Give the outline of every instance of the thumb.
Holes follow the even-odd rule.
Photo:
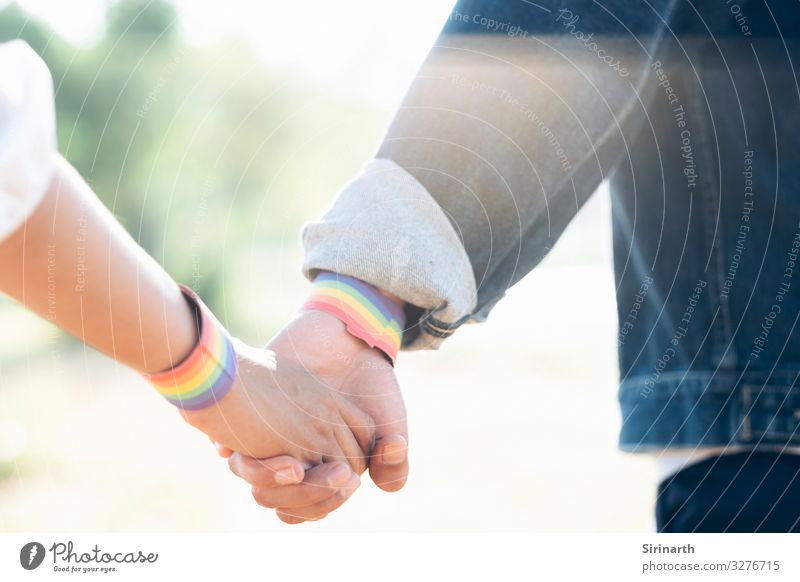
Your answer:
[[[375,423],[375,445],[370,455],[369,474],[376,485],[383,490],[389,492],[398,491],[405,485],[409,471],[408,452],[408,432],[405,406],[393,372],[383,379],[382,386],[376,397],[370,398],[367,411]]]
[[[383,491],[392,492],[400,490],[406,483],[409,468],[407,439],[403,434],[395,433],[377,437],[370,464],[369,471],[372,479]]]

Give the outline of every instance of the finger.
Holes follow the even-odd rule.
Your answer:
[[[326,456],[322,457],[325,462],[341,461],[345,461],[355,473],[362,474],[367,470],[370,448],[362,448],[349,426],[337,426],[334,431],[334,437],[342,452],[342,457]]]
[[[299,524],[305,521],[302,519],[296,518],[276,512],[277,517],[282,521],[290,525],[294,525]]]
[[[344,455],[345,459],[356,473],[360,474],[366,471],[368,463],[368,457],[374,445],[375,439],[375,424],[371,416],[348,398],[338,397],[336,399],[340,415],[344,425],[335,427],[334,435],[339,446]],[[332,458],[325,458],[325,460],[335,460]]]
[[[369,470],[370,476],[377,486],[385,491],[392,492],[400,490],[405,484],[409,470],[408,455],[408,431],[405,406],[399,388],[395,383],[393,391],[388,385],[382,395],[370,402],[367,409],[375,421],[376,427],[375,431],[376,443],[372,451]]]
[[[210,442],[211,441],[220,457],[227,458],[233,453],[233,450],[226,447],[215,441],[213,438],[209,437]]]
[[[370,476],[377,486],[388,492],[398,491],[406,484],[409,468],[407,439],[401,434],[390,434],[379,438],[370,460]]]
[[[342,419],[347,426],[343,428],[350,434],[362,455],[362,457],[368,455],[374,446],[376,435],[375,422],[370,415],[349,399],[341,397],[337,399]],[[352,449],[348,447],[345,452]]]
[[[278,456],[267,459],[256,459],[234,452],[228,459],[229,468],[232,472],[246,481],[254,487],[269,488],[292,485],[302,482],[305,476],[305,471],[302,464],[291,456]]]
[[[299,484],[276,487],[253,487],[253,497],[259,505],[270,508],[297,508],[311,506],[318,504],[337,494],[338,489],[346,485],[354,473],[346,463],[336,462],[319,465],[307,471],[305,480]]]
[[[370,475],[377,486],[386,491],[397,491],[404,486],[408,472],[407,448],[408,432],[405,406],[395,375],[389,371],[362,381],[363,382],[349,387],[349,397],[372,418],[375,424],[375,446],[371,451],[369,466]]]
[[[361,481],[357,474],[351,472],[351,476],[345,484],[337,489],[333,494],[324,500],[309,506],[296,508],[288,507],[279,507],[276,511],[277,516],[283,521],[294,524],[309,520],[313,521],[321,519],[341,506],[344,502],[348,500],[359,486]]]

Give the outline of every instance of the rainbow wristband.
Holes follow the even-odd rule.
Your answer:
[[[167,400],[174,405],[185,410],[199,410],[214,404],[223,398],[235,383],[237,362],[231,337],[193,290],[180,284],[181,291],[194,311],[198,329],[199,340],[189,355],[181,363],[170,369],[156,374],[143,374]]]
[[[373,286],[354,278],[329,272],[320,272],[314,281],[310,296],[302,307],[306,309],[315,309],[327,312],[335,316],[345,323],[348,332],[364,341],[371,347],[376,347],[385,353],[394,364],[402,342],[403,331],[405,324],[405,316],[402,308]]]

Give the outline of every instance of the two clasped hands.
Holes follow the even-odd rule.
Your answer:
[[[196,411],[183,411],[184,419],[213,438],[234,473],[252,485],[252,494],[258,504],[275,509],[279,519],[291,524],[320,519],[343,504],[360,485],[360,475],[367,470],[377,486],[386,491],[396,491],[404,486],[408,469],[406,412],[392,365],[383,352],[349,333],[343,321],[324,311],[304,309],[282,329],[263,351],[235,342],[239,364],[236,384],[218,404]]]

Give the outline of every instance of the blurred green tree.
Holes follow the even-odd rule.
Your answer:
[[[91,47],[74,47],[12,3],[0,11],[0,42],[22,37],[41,55],[50,68],[55,86],[60,151],[72,162],[125,227],[176,279],[193,285],[213,308],[219,305],[224,276],[230,278],[237,257],[255,244],[295,243],[300,223],[316,214],[372,150],[387,114],[364,104],[335,98],[294,71],[271,69],[243,40],[229,37],[208,48],[189,47],[180,34],[175,8],[165,0],[115,0],[109,4],[105,36]],[[248,318],[247,312],[228,313],[234,321]],[[353,133],[347,124],[355,124],[360,130]]]

